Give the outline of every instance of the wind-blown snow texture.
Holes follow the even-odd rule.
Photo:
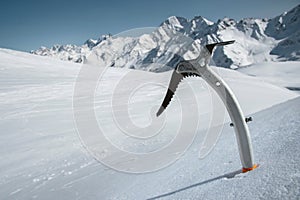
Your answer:
[[[245,174],[240,173],[241,166],[233,130],[226,121],[221,137],[212,152],[202,160],[198,159],[199,148],[207,129],[207,123],[211,117],[211,98],[203,80],[190,78],[182,82],[177,92],[177,99],[187,103],[190,95],[186,90],[188,84],[194,87],[198,105],[189,105],[193,109],[199,109],[199,117],[191,113],[191,119],[199,118],[199,128],[195,140],[184,156],[172,165],[157,172],[137,175],[117,172],[95,161],[82,146],[73,121],[72,102],[74,83],[80,68],[79,64],[52,59],[4,49],[0,49],[0,111],[0,195],[2,199],[145,199],[163,195],[167,199],[295,199],[299,198],[300,184],[299,130],[300,121],[299,98],[295,99],[298,95],[290,91],[259,80],[255,77],[247,76],[233,70],[214,68],[232,87],[246,115],[251,115],[254,120],[250,125],[256,163],[260,164],[260,168]],[[118,130],[110,117],[111,103],[109,96],[114,91],[110,90],[127,72],[134,73],[136,78],[132,82],[147,81],[168,83],[171,73],[151,73],[135,70],[109,68],[100,83],[102,87],[95,100],[95,112],[109,131],[108,136],[126,146],[128,140],[118,137]],[[135,115],[134,119],[138,119],[141,125],[148,122],[149,106],[159,105],[166,89],[149,84],[147,88],[147,95],[139,91],[135,93],[134,104],[128,103],[128,107]],[[167,120],[171,126],[163,130],[166,137],[175,135],[173,129],[178,123],[177,101],[175,99],[166,110]],[[136,151],[146,146],[133,146]],[[127,93],[123,90],[120,97]],[[164,135],[158,141],[164,141]]]
[[[236,40],[235,44],[217,49],[214,54],[213,59],[215,65],[228,68],[235,68],[268,61],[289,61],[300,60],[300,4],[298,6],[289,11],[271,19],[260,19],[248,18],[237,21],[229,18],[225,18],[216,22],[212,22],[200,16],[196,17],[191,20],[180,17],[172,16],[160,25],[159,30],[155,33],[145,34],[139,37],[127,38],[129,37],[116,37],[104,36],[97,40],[88,40],[84,45],[79,47],[74,45],[56,45],[49,49],[44,47],[32,52],[33,54],[55,57],[65,60],[71,60],[75,62],[80,62],[84,61],[87,55],[95,48],[106,64],[110,66],[141,69],[151,71],[165,71],[171,68],[163,68],[155,69],[141,64],[152,62],[158,62],[162,56],[169,61],[176,60],[173,54],[168,54],[174,47],[174,43],[170,42],[174,37],[172,30],[182,34],[196,41],[197,45],[229,40]],[[169,67],[174,67],[175,62],[171,62]],[[116,45],[120,51],[114,52]]]

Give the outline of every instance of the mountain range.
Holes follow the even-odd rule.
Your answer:
[[[226,17],[215,22],[210,21],[201,16],[197,16],[190,20],[182,17],[173,16],[169,18],[153,31],[145,31],[145,33],[138,36],[133,36],[136,31],[133,30],[132,34],[112,36],[110,35],[104,35],[97,39],[89,39],[82,46],[70,45],[55,45],[50,48],[42,47],[37,50],[31,51],[32,54],[54,57],[59,59],[81,63],[88,59],[88,55],[92,54],[96,55],[101,65],[130,68],[156,72],[166,71],[174,67],[180,59],[181,54],[179,49],[183,50],[189,45],[199,51],[199,46],[215,42],[229,40],[237,41],[232,45],[217,48],[214,53],[212,61],[212,65],[235,69],[241,67],[269,61],[293,61],[300,60],[300,4],[289,11],[270,19],[247,18],[237,21]],[[159,63],[164,65],[151,65],[151,63]]]

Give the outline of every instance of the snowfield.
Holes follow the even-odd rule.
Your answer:
[[[246,116],[252,116],[254,121],[249,124],[253,144],[255,161],[260,167],[248,173],[242,173],[234,131],[229,125],[230,120],[227,114],[219,122],[211,122],[213,106],[222,107],[220,102],[212,105],[212,99],[216,99],[214,94],[200,78],[188,78],[181,83],[174,98],[165,113],[165,124],[160,134],[141,143],[124,134],[116,124],[112,115],[112,109],[121,110],[119,119],[126,118],[121,114],[128,110],[131,119],[136,126],[146,127],[154,119],[154,114],[164,96],[172,72],[154,73],[128,69],[108,68],[99,81],[99,85],[96,91],[94,108],[97,120],[111,142],[127,151],[147,153],[168,144],[176,134],[180,122],[181,108],[191,109],[187,126],[195,120],[198,128],[194,139],[183,155],[173,164],[154,172],[137,174],[119,172],[100,163],[85,149],[78,135],[73,113],[73,96],[74,86],[82,65],[5,49],[0,49],[0,189],[0,199],[171,199],[300,199],[300,146],[300,99],[298,93],[279,86],[299,88],[299,62],[274,64],[270,62],[261,66],[249,67],[241,70],[252,77],[230,69],[213,68],[230,84],[240,103]],[[199,151],[208,129],[221,125],[223,127],[218,141],[212,150],[206,157],[199,159]],[[278,74],[271,77],[266,73],[275,69]],[[196,102],[189,102],[191,95],[195,96]],[[121,99],[116,104],[112,103],[112,98]],[[128,74],[134,78],[124,79]],[[278,83],[279,87],[267,82]],[[193,130],[186,130],[188,135]],[[117,85],[121,79],[122,86]]]
[[[299,76],[300,78],[300,62],[292,62],[286,61],[288,62],[273,62],[261,63],[242,68],[238,69],[238,71],[249,75],[258,77],[262,80],[264,80],[273,84],[278,85],[282,87],[286,87],[292,89],[290,90],[295,90],[299,91],[300,81]]]

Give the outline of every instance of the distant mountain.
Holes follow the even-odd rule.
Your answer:
[[[39,55],[57,57],[63,60],[68,60],[81,63],[85,60],[88,53],[93,52],[101,63],[108,66],[132,68],[158,72],[169,70],[181,59],[173,53],[179,51],[180,47],[186,43],[194,41],[191,45],[195,50],[189,50],[188,54],[194,54],[200,44],[203,45],[214,42],[228,40],[236,40],[236,44],[217,48],[213,56],[213,65],[229,68],[236,68],[266,61],[287,61],[300,60],[300,4],[291,10],[271,19],[262,19],[248,18],[237,21],[229,18],[225,18],[216,22],[212,22],[199,15],[191,20],[181,17],[172,16],[162,23],[154,32],[143,35],[139,37],[118,37],[104,36],[97,40],[88,39],[83,46],[67,45],[56,45],[50,48],[43,47],[30,53]],[[151,63],[163,63],[168,64],[160,66],[156,65],[151,65]]]
[[[50,48],[44,47],[40,47],[40,48],[36,50],[32,50],[30,53],[37,55],[53,57],[58,58],[65,61],[72,61],[78,63],[82,63],[86,58],[86,54],[90,53],[91,49],[103,41],[112,36],[110,35],[102,35],[101,37],[95,40],[96,39],[88,39],[82,46],[70,45],[71,44],[65,45],[55,45]]]

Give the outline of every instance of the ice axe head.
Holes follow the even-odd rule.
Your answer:
[[[206,47],[210,54],[212,55],[213,50],[215,46],[222,46],[234,43],[235,41],[236,40],[232,40],[230,41],[220,42],[206,45]]]

